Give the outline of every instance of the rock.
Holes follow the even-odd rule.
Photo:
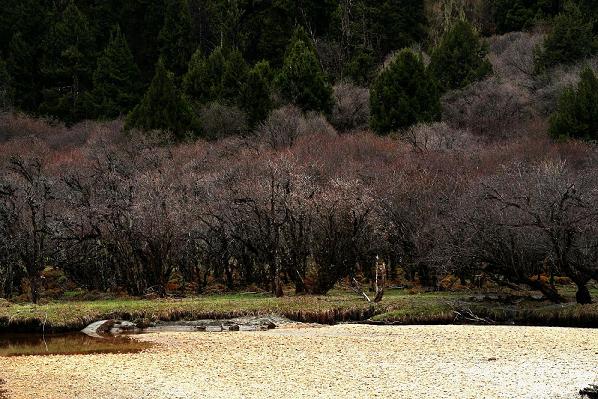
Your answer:
[[[93,323],[86,327],[82,332],[90,336],[95,337],[100,337],[110,335],[121,335],[127,333],[137,333],[143,331],[138,328],[136,324],[128,321],[108,320],[102,320]]]
[[[91,324],[82,330],[83,333],[88,335],[94,337],[98,338],[109,333],[109,332],[115,324],[115,320],[100,320],[102,321],[97,321]]]
[[[223,326],[225,331],[238,331],[240,330],[240,326],[236,324],[233,324],[229,325]]]

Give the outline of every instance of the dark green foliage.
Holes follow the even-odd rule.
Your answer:
[[[113,118],[129,112],[139,101],[141,94],[141,79],[139,69],[135,63],[127,42],[118,25],[113,31],[108,44],[98,59],[97,66],[93,76],[93,90],[87,98],[86,106],[89,117],[98,118]]]
[[[275,85],[280,95],[286,102],[297,105],[305,111],[314,110],[312,111],[330,112],[333,103],[332,96],[332,89],[328,83],[319,63],[317,56],[314,52],[312,47],[300,39],[293,41],[287,51],[282,68],[275,80]]]
[[[249,71],[246,82],[242,90],[241,107],[247,114],[249,126],[253,128],[266,119],[273,108],[273,102],[271,96],[272,72],[270,65],[266,60],[258,63]]]
[[[247,80],[247,76],[249,69],[240,51],[237,48],[227,51],[222,75],[221,92],[219,98],[216,99],[222,101],[222,103],[235,104],[239,102],[241,91]]]
[[[380,35],[380,54],[384,56],[394,51],[424,40],[426,36],[426,18],[424,0],[386,0],[384,1],[375,1],[376,7],[374,22],[375,31]]]
[[[418,122],[427,122],[437,120],[440,116],[440,104],[438,90],[426,70],[421,56],[406,48],[398,53],[387,67],[383,69],[374,81],[371,88],[370,99],[371,117],[370,124],[372,129],[379,134],[387,134],[391,132],[406,128]]]
[[[593,34],[593,25],[586,17],[578,6],[570,2],[565,11],[557,16],[554,20],[552,29],[539,52],[536,62],[536,68],[538,72],[562,63],[569,64],[590,56],[598,51],[596,40]]]
[[[208,59],[205,58],[201,50],[198,49],[192,56],[189,64],[187,73],[183,76],[183,88],[186,95],[195,100],[201,103],[207,103],[212,96],[212,92],[213,76],[210,76],[208,64]]]
[[[34,45],[25,41],[23,35],[19,32],[15,32],[9,44],[9,56],[7,60],[7,69],[13,79],[14,99],[14,104],[21,109],[28,111],[37,111],[41,98],[41,78],[39,68],[38,58],[36,54]]]
[[[12,106],[14,97],[13,81],[8,71],[6,63],[4,60],[0,59],[0,110],[4,110],[9,108]]]
[[[217,101],[223,104],[237,104],[239,101],[241,90],[247,80],[248,67],[244,60],[240,51],[236,49],[226,50],[218,46],[206,59],[199,49],[195,52],[189,64],[188,70],[183,79],[183,87],[186,94],[194,100],[202,104],[206,104],[212,102]]]
[[[591,68],[587,67],[581,73],[580,77],[581,79],[577,88],[567,88],[562,95],[560,99],[557,111],[553,114],[550,120],[550,132],[553,137],[558,138],[564,138],[566,137],[589,140],[598,140],[598,78]]]
[[[492,67],[486,56],[487,52],[485,43],[482,42],[472,26],[468,23],[464,21],[458,21],[455,25],[443,38],[440,43],[433,51],[429,68],[432,76],[436,79],[441,90],[445,91],[462,88],[473,82],[480,80],[492,72]]]
[[[369,87],[376,64],[375,58],[368,52],[359,50],[353,56],[351,60],[347,64],[344,70],[344,76],[356,84]]]
[[[174,72],[177,76],[181,76],[186,72],[189,60],[193,52],[193,48],[191,38],[191,18],[188,5],[187,0],[166,0],[166,5],[164,21],[164,25],[159,34],[158,41],[160,49],[161,55],[168,69]]]
[[[155,75],[151,83],[140,104],[135,107],[126,120],[125,129],[129,130],[135,128],[146,131],[155,130],[163,130],[173,132],[178,139],[182,139],[190,132],[196,131],[196,125],[192,111],[190,106],[184,98],[179,93],[174,83],[172,73],[165,68],[164,62],[161,60],[157,63]]]
[[[336,13],[336,18],[334,22],[336,34],[340,36],[339,41],[350,53],[346,55],[348,60],[356,59],[359,53],[366,53],[374,57],[374,62],[382,61],[392,52],[425,40],[427,36],[427,20],[424,0],[356,0],[349,2],[341,2]]]
[[[528,29],[532,27],[539,21],[557,14],[561,11],[563,2],[559,0],[485,0],[491,4],[498,33],[504,33]]]
[[[42,69],[44,80],[43,101],[39,109],[41,113],[56,117],[68,123],[76,121],[79,117],[80,102],[82,95],[91,85],[94,57],[94,39],[90,30],[87,18],[80,11],[72,0],[71,0],[52,27],[44,44],[47,52],[43,60]]]

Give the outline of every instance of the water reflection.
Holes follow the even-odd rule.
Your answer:
[[[0,334],[0,356],[4,357],[19,356],[48,355],[63,355],[86,354],[111,353],[136,353],[141,351],[150,347],[150,343],[143,342],[124,336],[117,337],[95,338],[82,333],[70,333],[68,334],[54,334],[50,335],[32,334]]]

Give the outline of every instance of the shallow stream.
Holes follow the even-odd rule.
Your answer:
[[[139,341],[126,336],[95,338],[82,333],[68,333],[66,334],[0,334],[0,357],[26,356],[39,355],[69,355],[88,354],[111,353],[137,353],[152,346],[150,343]]]

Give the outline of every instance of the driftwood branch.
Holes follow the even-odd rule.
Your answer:
[[[475,314],[471,309],[467,307],[462,306],[457,308],[453,309],[453,313],[456,315],[454,321],[457,322],[461,321],[477,323],[482,324],[496,324],[496,322],[489,318],[481,317]]]
[[[368,302],[371,302],[371,299],[369,297],[361,287],[361,286],[357,280],[356,280],[353,276],[352,281],[351,289],[358,294],[363,296]]]

